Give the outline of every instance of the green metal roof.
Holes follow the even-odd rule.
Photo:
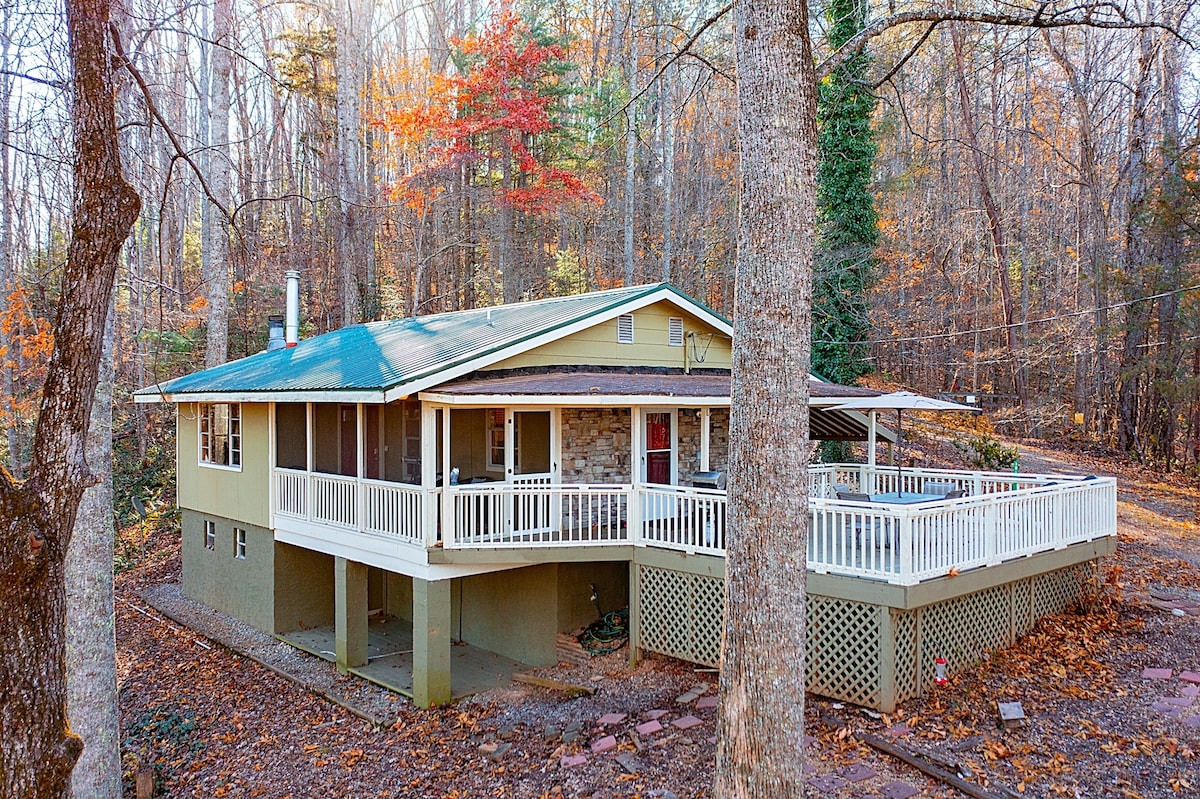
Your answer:
[[[730,322],[668,284],[659,283],[500,306],[355,325],[299,342],[296,347],[258,354],[139,390],[136,395],[144,400],[161,397],[176,401],[188,401],[187,395],[316,392],[383,392],[409,385],[422,388],[442,382],[435,377],[472,364],[507,357],[504,351],[596,317],[596,323],[639,301],[669,299],[728,326]]]

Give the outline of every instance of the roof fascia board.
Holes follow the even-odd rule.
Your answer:
[[[665,300],[701,318],[727,335],[733,335],[731,326],[711,312],[697,305],[683,302],[685,296],[665,285],[643,295],[629,299],[579,320],[527,338],[503,348],[487,352],[446,368],[435,371],[388,389],[385,393],[384,403],[406,396],[416,394],[495,363],[517,356],[551,342],[603,323],[618,316]]]
[[[162,393],[150,395],[134,395],[135,402],[142,403],[166,402],[173,403],[215,402],[266,403],[295,402],[355,403],[380,404],[384,402],[384,392],[378,390],[362,391],[325,391],[309,390],[296,392],[193,392]]]
[[[419,394],[420,401],[455,406],[469,406],[492,407],[514,405],[523,405],[569,407],[623,407],[636,406],[691,407],[728,407],[731,399],[726,396],[613,395],[609,394],[565,395],[485,394],[462,395],[426,391]]]

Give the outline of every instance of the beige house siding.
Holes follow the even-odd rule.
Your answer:
[[[731,363],[731,343],[729,339],[697,318],[668,303],[661,302],[634,312],[634,344],[617,343],[617,321],[613,319],[487,367],[492,370],[567,365],[634,367],[650,366],[680,368],[730,369]],[[668,346],[668,321],[670,317],[682,318],[684,322],[684,346]],[[689,338],[688,333],[697,333],[696,339]]]
[[[240,470],[199,465],[197,405],[193,403],[180,404],[177,419],[177,500],[180,508],[213,514],[265,528],[269,525],[269,406],[264,403],[241,403],[241,439],[242,465]]]

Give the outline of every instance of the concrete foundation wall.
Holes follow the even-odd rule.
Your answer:
[[[271,632],[282,633],[311,627],[332,625],[334,621],[334,577],[332,556],[283,543],[276,543],[274,576],[275,596],[274,628],[261,628]]]
[[[597,605],[591,601],[591,586],[595,585],[601,613],[607,613],[629,606],[629,568],[626,562],[605,563],[563,563],[558,565],[558,610],[557,631],[565,633],[573,632],[597,620]]]
[[[451,591],[452,619],[457,639],[535,666],[551,665],[556,662],[555,639],[557,620],[557,564],[545,564],[513,570],[480,575],[454,580]]]
[[[275,541],[270,530],[243,522],[184,508],[182,512],[183,586],[184,595],[264,631],[274,632]],[[245,559],[235,557],[235,527],[246,530]],[[214,522],[216,534],[214,548],[210,550],[205,545],[205,521]]]

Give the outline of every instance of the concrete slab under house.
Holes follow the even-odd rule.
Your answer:
[[[556,663],[556,637],[595,621],[600,613],[628,607],[631,659],[653,651],[707,666],[719,666],[726,528],[731,322],[667,284],[655,284],[474,310],[356,325],[295,343],[295,309],[289,301],[288,345],[140,390],[137,402],[170,402],[177,406],[178,499],[183,521],[183,591],[190,597],[410,696],[421,706],[437,705],[508,679],[513,670]],[[932,685],[935,658],[944,656],[950,673],[1029,630],[1039,617],[1065,608],[1095,580],[1097,560],[1115,548],[1116,482],[1107,478],[885,467],[868,464],[810,464],[809,596],[807,682],[814,693],[886,710]],[[872,441],[892,435],[867,415],[831,407],[872,391],[810,379],[813,438]],[[918,503],[885,501],[890,495],[926,492],[932,499]]]

